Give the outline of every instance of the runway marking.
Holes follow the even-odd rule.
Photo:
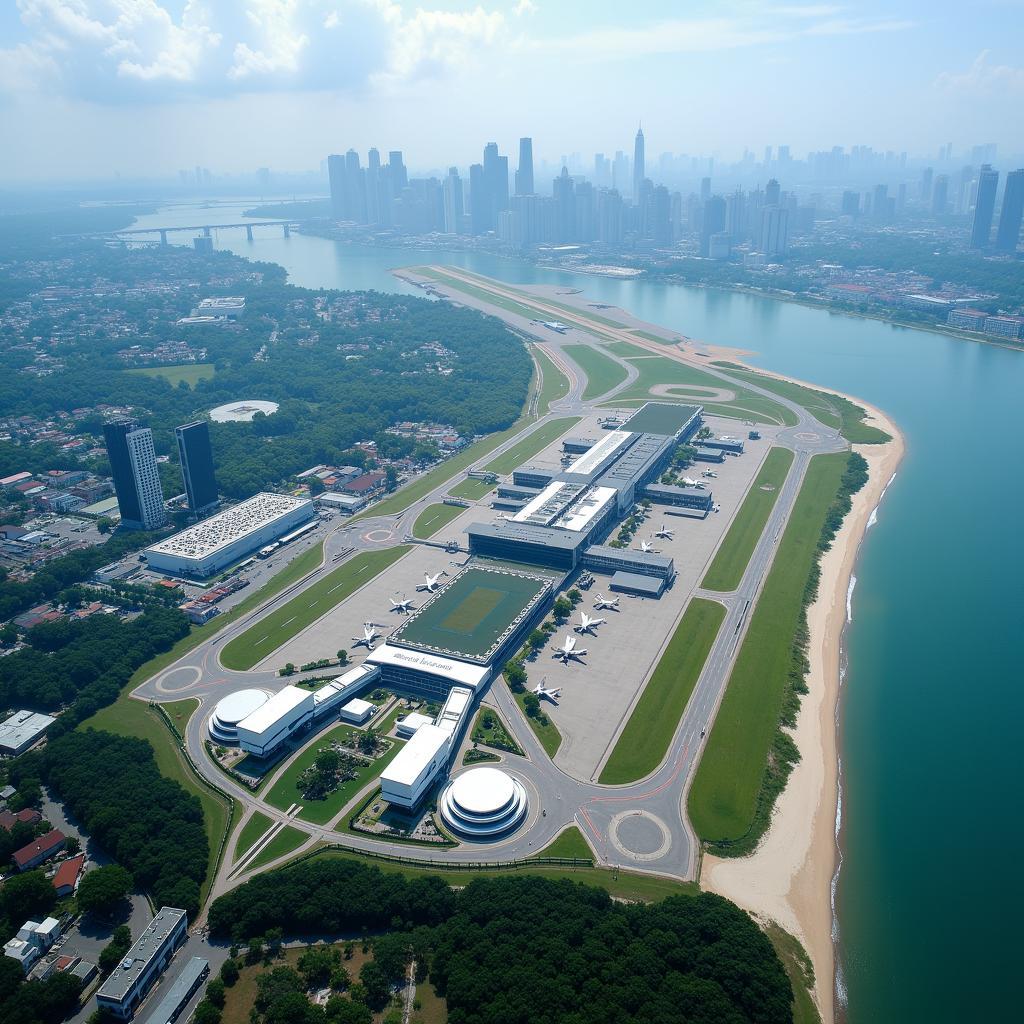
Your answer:
[[[288,625],[296,619],[296,616],[294,616],[282,624],[282,628]]]
[[[257,645],[263,642],[268,639],[269,639],[269,635],[265,635],[265,636],[261,638],[257,641],[255,645]]]

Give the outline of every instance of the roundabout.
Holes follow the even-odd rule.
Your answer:
[[[661,859],[669,850],[672,844],[671,834],[665,823],[657,816],[643,809],[636,809],[616,814],[609,823],[608,835],[612,843],[620,853],[637,861],[652,861]]]
[[[523,784],[499,768],[479,767],[462,773],[451,781],[443,790],[438,805],[441,816],[446,826],[454,832],[469,839],[486,839],[498,837],[517,828],[525,819],[528,809],[528,798]]]

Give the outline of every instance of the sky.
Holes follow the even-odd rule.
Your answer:
[[[977,143],[996,142],[1004,152],[1024,150],[1024,0],[859,0],[850,3],[663,2],[659,0],[481,0],[474,2],[375,0],[0,0],[0,181],[18,182],[171,176],[196,164],[231,175],[264,166],[281,171],[314,170],[330,152],[401,149],[413,171],[477,162],[484,143],[493,140],[514,157],[520,135],[533,136],[536,157],[556,162],[563,154],[630,151],[638,122],[643,124],[649,160],[666,151],[730,160],[768,145],[788,144],[793,154],[857,144],[927,156],[949,141],[959,153]]]

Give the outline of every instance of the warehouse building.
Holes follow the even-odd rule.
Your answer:
[[[609,586],[612,591],[630,594],[645,597],[660,598],[667,584],[666,578],[651,576],[621,570],[613,573]]]
[[[557,471],[545,467],[523,466],[514,470],[512,476],[514,485],[539,489],[548,485],[555,477]]]
[[[107,1010],[118,1019],[129,1020],[140,1005],[156,980],[165,970],[178,947],[187,940],[187,918],[184,910],[164,906],[156,915],[118,965],[98,989],[96,997],[99,1008]]]
[[[620,571],[671,580],[675,574],[673,558],[654,553],[602,545],[594,545],[587,548],[582,563],[584,568],[612,575]]]
[[[312,519],[315,508],[310,500],[264,491],[145,550],[150,568],[178,576],[205,578],[224,569],[267,544],[274,541]]]
[[[174,1024],[183,1009],[202,983],[209,976],[209,961],[200,957],[192,957],[175,980],[148,1019],[147,1024]]]
[[[707,438],[702,441],[702,446],[707,449],[718,450],[730,454],[734,454],[738,455],[744,453],[744,441],[732,438]]]
[[[19,755],[36,743],[44,734],[47,728],[57,720],[51,716],[20,709],[0,724],[0,754],[15,756]]]
[[[713,504],[712,492],[705,489],[689,486],[680,487],[673,485],[649,484],[644,489],[644,496],[656,503],[683,507],[702,511],[706,514],[712,510]]]
[[[725,461],[725,453],[720,449],[706,447],[703,444],[696,447],[694,457],[695,461],[712,462],[721,463]]]

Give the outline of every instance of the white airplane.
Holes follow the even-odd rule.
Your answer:
[[[555,689],[550,689],[545,687],[546,677],[544,677],[541,682],[536,685],[532,691],[538,698],[549,700],[552,704],[557,704],[562,691],[561,688]]]
[[[704,489],[705,485],[702,481],[687,477],[682,480],[684,486],[693,487],[700,489]]]
[[[390,599],[391,611],[403,614],[407,614],[416,607],[411,600],[403,596],[400,600]]]
[[[606,622],[605,618],[593,618],[581,610],[580,615],[581,622],[573,627],[574,631],[580,634],[589,633],[596,636],[596,627]]]
[[[595,598],[594,605],[595,610],[619,610],[619,598],[606,598],[599,593]]]
[[[655,532],[655,538],[672,540],[673,538],[674,530],[663,524],[660,530]]]
[[[568,664],[571,660],[580,658],[588,653],[586,649],[579,649],[575,646],[577,642],[575,637],[566,635],[562,646],[558,648],[552,653],[552,657],[560,659],[563,664]]]
[[[426,591],[433,594],[437,589],[439,585],[439,581],[442,576],[447,577],[449,574],[444,569],[432,576],[424,572],[424,583],[416,587],[417,591]]]
[[[353,637],[354,646],[364,646],[369,650],[373,650],[376,639],[380,638],[382,634],[377,629],[375,624],[371,622],[364,623],[363,634],[361,637]]]
[[[702,476],[706,478],[713,479],[717,478],[718,475],[717,472],[712,469],[706,469],[702,471]]]
[[[648,541],[640,540],[640,551],[643,553],[656,553],[654,548],[652,544]]]

